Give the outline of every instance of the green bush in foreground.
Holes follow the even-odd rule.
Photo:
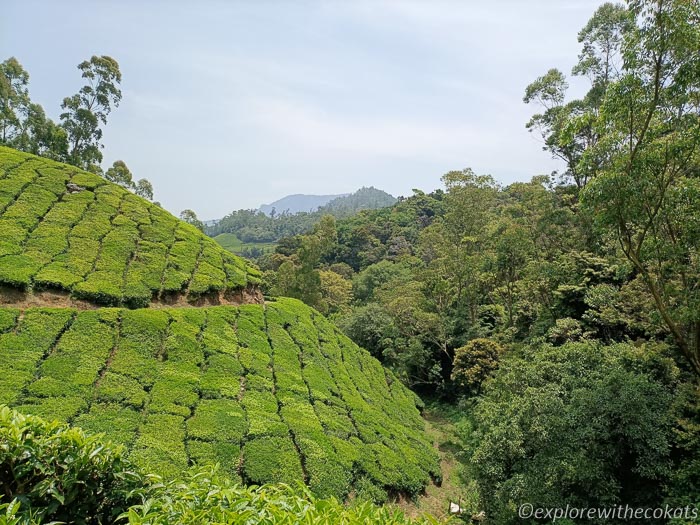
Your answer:
[[[130,523],[135,525],[206,524],[332,524],[336,525],[373,524],[401,525],[441,523],[433,518],[409,519],[397,510],[377,507],[365,502],[348,508],[335,499],[315,499],[305,486],[271,485],[244,487],[216,474],[216,470],[208,467],[192,473],[183,481],[163,483],[159,476],[145,474],[123,459],[123,447],[102,442],[99,436],[88,436],[82,430],[32,416],[25,416],[2,405],[0,409],[0,524],[29,525],[54,521],[82,524]]]
[[[429,516],[410,520],[400,511],[385,507],[378,507],[368,503],[362,503],[349,507],[340,503],[335,499],[315,499],[303,484],[292,487],[284,484],[245,488],[221,479],[207,472],[200,472],[187,479],[185,483],[156,486],[149,494],[150,498],[143,504],[132,507],[126,514],[131,525],[169,525],[173,524],[194,525],[211,523],[232,525],[315,524],[343,525],[376,524],[386,525],[433,524],[445,523]]]
[[[125,460],[123,447],[103,444],[98,437],[87,436],[84,432],[55,422],[50,423],[34,416],[25,416],[4,406],[0,410],[0,498],[10,497],[21,505],[18,512],[22,514],[31,513],[34,522],[41,523],[55,520],[76,523],[109,523],[127,509],[131,491],[142,485],[142,476],[134,472]]]

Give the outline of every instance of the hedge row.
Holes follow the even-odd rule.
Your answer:
[[[177,219],[161,208],[95,175],[46,159],[0,146],[0,284],[24,290],[49,288],[68,291],[76,298],[111,306],[146,307],[154,297],[183,293],[192,299],[208,293],[234,291],[260,282],[260,272],[225,250],[192,226]]]
[[[131,458],[148,469],[174,478],[193,462],[218,462],[229,475],[250,484],[304,481],[316,495],[344,498],[358,479],[382,489],[417,494],[439,472],[436,455],[423,430],[414,396],[380,366],[378,362],[339,333],[333,325],[297,300],[282,299],[265,305],[226,306],[191,309],[105,309],[78,312],[64,309],[28,309],[22,315],[16,310],[0,310],[0,368],[11,372],[0,376],[0,403],[7,403],[29,413],[75,423],[90,431],[99,432],[129,448]]]

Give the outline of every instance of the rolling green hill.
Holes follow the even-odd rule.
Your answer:
[[[0,147],[0,299],[0,402],[26,413],[75,424],[127,446],[131,460],[151,471],[174,479],[192,464],[218,463],[233,478],[249,484],[304,481],[316,495],[345,497],[356,487],[375,487],[386,491],[416,494],[440,471],[416,404],[420,401],[366,351],[359,348],[317,312],[295,300],[282,298],[268,303],[198,307],[197,299],[209,294],[224,299],[238,293],[239,302],[260,303],[258,272],[196,229],[115,184],[70,166]],[[72,301],[39,303],[62,307],[36,307],[27,298],[59,292]]]
[[[191,300],[210,294],[238,293],[259,283],[259,272],[241,259],[220,248],[218,244],[187,223],[179,220],[163,209],[102,178],[70,166],[0,146],[0,285],[24,291],[59,290],[70,293],[71,297],[106,305],[136,307],[147,306],[152,299],[171,299],[181,296]]]
[[[132,310],[112,308],[81,311],[70,309],[0,309],[0,401],[22,412],[73,423],[89,431],[105,433],[107,438],[129,446],[131,458],[151,471],[175,477],[191,463],[218,462],[231,476],[249,483],[306,481],[316,495],[345,497],[356,482],[370,483],[388,490],[416,494],[439,472],[436,455],[424,432],[424,423],[416,407],[417,398],[365,351],[356,346],[322,316],[296,300],[282,299],[265,305]]]

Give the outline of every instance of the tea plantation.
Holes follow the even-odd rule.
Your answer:
[[[438,460],[416,406],[421,401],[364,350],[359,348],[320,314],[296,300],[283,298],[263,304],[224,305],[192,308],[200,297],[232,298],[238,293],[239,301],[212,301],[228,303],[260,302],[259,271],[165,210],[98,176],[53,161],[0,147],[0,292],[5,294],[0,313],[0,405],[7,404],[20,412],[69,423],[126,446],[130,462],[174,481],[191,465],[218,464],[224,475],[248,485],[304,482],[315,496],[345,498],[355,489],[415,495],[440,474]],[[71,296],[61,308],[34,307],[22,298],[48,292]]]
[[[431,478],[439,476],[439,464],[416,406],[418,399],[374,359],[339,332],[329,321],[302,303],[291,299],[280,299],[265,305],[221,306],[202,308],[135,309],[104,308],[96,310],[0,308],[0,402],[25,413],[68,422],[127,446],[131,460],[151,471],[171,478],[181,474],[190,464],[217,463],[233,478],[249,484],[304,481],[315,495],[345,497],[357,482],[414,495],[422,490]]]
[[[225,294],[259,284],[260,273],[190,225],[177,219],[165,210],[100,177],[70,166],[0,146],[0,285],[26,291],[47,289],[68,291],[73,298],[111,306],[145,307],[155,298],[165,298],[183,295],[190,300],[207,294]]]
[[[0,499],[0,525],[35,525],[41,523],[66,523],[88,525],[127,523],[134,525],[200,525],[207,524],[248,525],[304,524],[361,525],[371,524],[396,525],[436,525],[441,522],[429,516],[412,520],[396,509],[375,506],[367,501],[346,506],[334,498],[317,499],[301,482],[294,485],[275,484],[247,487],[218,474],[211,466],[193,468],[177,480],[164,480],[156,474],[146,472],[124,457],[124,446],[106,443],[98,436],[91,435],[78,428],[44,420],[35,416],[26,416],[0,405],[0,464],[2,495]]]

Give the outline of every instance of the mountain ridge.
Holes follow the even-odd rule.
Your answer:
[[[325,205],[337,198],[350,195],[350,193],[321,195],[311,194],[303,194],[300,193],[287,195],[268,204],[262,204],[258,209],[267,215],[271,215],[273,208],[276,214],[283,213],[287,213],[294,214],[302,212],[312,212]]]

